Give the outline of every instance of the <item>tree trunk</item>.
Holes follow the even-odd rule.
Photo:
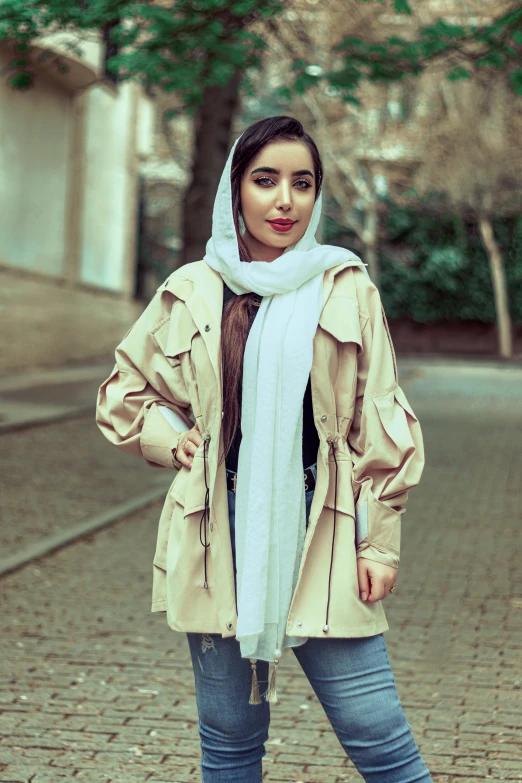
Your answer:
[[[212,233],[212,213],[214,201],[222,171],[227,159],[233,119],[239,102],[239,88],[241,80],[241,75],[238,71],[224,88],[213,86],[205,89],[203,101],[195,117],[195,139],[191,181],[185,195],[183,209],[183,239],[182,264],[202,259],[205,253],[206,244]]]
[[[482,213],[479,217],[479,228],[482,241],[488,257],[494,294],[497,322],[499,353],[502,358],[508,358],[513,355],[512,338],[512,330],[507,291],[502,255],[495,239],[491,219]]]
[[[365,210],[364,219],[363,240],[365,249],[363,261],[368,264],[368,271],[371,281],[379,288],[379,266],[377,250],[378,220],[378,212],[376,200],[368,203]]]

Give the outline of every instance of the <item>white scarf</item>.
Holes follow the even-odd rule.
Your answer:
[[[277,663],[283,648],[302,645],[307,638],[286,636],[287,618],[298,575],[306,529],[305,495],[302,464],[303,400],[313,359],[313,341],[322,307],[322,291],[324,270],[348,261],[364,268],[360,259],[347,249],[316,243],[315,235],[321,215],[322,197],[317,198],[309,225],[303,237],[273,262],[241,262],[233,218],[231,180],[231,165],[237,140],[231,151],[220,180],[213,211],[212,238],[208,241],[204,259],[209,266],[220,273],[229,288],[237,294],[255,292],[263,297],[245,346],[242,387],[241,440],[238,461],[235,514],[238,616],[236,638],[240,643],[241,657]]]

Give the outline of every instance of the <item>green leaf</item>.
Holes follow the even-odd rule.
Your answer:
[[[456,81],[464,79],[470,79],[471,75],[464,67],[460,66],[455,66],[447,75],[447,79],[450,81]]]
[[[290,101],[293,96],[292,90],[285,86],[280,87],[275,89],[273,93],[275,97],[285,101]]]
[[[301,73],[295,78],[293,86],[294,91],[299,95],[303,95],[311,86],[315,86],[317,83],[317,78],[309,75],[305,73]]]
[[[487,53],[476,61],[476,65],[479,67],[483,67],[490,66],[501,69],[505,65],[506,61],[506,56],[500,52],[494,50]]]
[[[9,86],[14,89],[22,91],[30,89],[33,85],[34,79],[34,75],[28,72],[21,71],[9,78],[8,82]]]
[[[358,38],[351,37],[347,37],[334,47],[334,51],[341,50],[353,47],[357,47],[362,48],[366,46],[365,42]]]
[[[509,81],[512,87],[516,94],[522,95],[522,67],[518,67],[511,73],[509,77]]]
[[[28,58],[16,58],[9,63],[9,68],[22,68],[28,65],[30,63],[29,62]]]
[[[422,28],[421,33],[424,37],[453,39],[466,37],[466,29],[460,25],[449,24],[442,19],[438,19],[434,24],[424,28]]]
[[[395,10],[398,14],[403,14],[412,15],[412,11],[407,1],[408,0],[394,0],[394,4]]]
[[[342,99],[344,103],[346,103],[354,105],[358,107],[360,107],[360,102],[355,96],[355,95],[348,93],[346,93],[342,95]]]

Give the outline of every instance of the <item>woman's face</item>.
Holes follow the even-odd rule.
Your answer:
[[[316,181],[312,156],[307,146],[300,141],[280,141],[267,144],[249,164],[241,180],[241,210],[246,227],[244,239],[253,259],[257,261],[272,261],[281,255],[287,247],[296,243],[304,234],[310,221],[314,206],[316,191]]]

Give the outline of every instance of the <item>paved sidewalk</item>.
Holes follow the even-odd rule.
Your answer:
[[[403,373],[403,387],[424,428],[428,463],[421,486],[413,491],[403,523],[403,551],[397,592],[385,601],[391,631],[385,635],[403,706],[435,783],[472,783],[522,780],[522,524],[521,373],[430,366]],[[68,778],[102,783],[144,781],[187,783],[199,780],[199,744],[192,674],[184,636],[169,631],[163,614],[150,614],[151,568],[160,504],[155,504],[93,536],[2,579],[0,625],[0,724],[3,736],[0,746],[0,782],[40,783]],[[290,653],[283,657],[280,682],[283,704],[273,709],[265,772],[266,781],[317,783],[357,782],[361,780],[339,746],[310,687]],[[19,452],[30,460],[31,450],[22,446]],[[115,486],[124,478],[115,474]]]
[[[0,474],[2,478],[2,491],[0,495],[0,563],[29,547],[36,547],[49,536],[54,536],[87,521],[111,508],[158,487],[158,483],[166,488],[175,475],[174,470],[150,468],[145,461],[118,450],[103,437],[95,422],[93,410],[88,414],[73,420],[59,421],[44,427],[36,427],[5,433],[0,436]]]
[[[0,573],[111,521],[129,513],[129,504],[139,507],[146,504],[148,496],[163,494],[174,476],[174,471],[152,469],[143,461],[115,449],[101,434],[95,422],[95,405],[98,388],[112,368],[112,363],[43,370],[0,378],[0,473],[2,477],[2,492],[0,496]]]
[[[113,366],[113,362],[107,362],[102,364],[82,365],[59,368],[43,369],[26,373],[19,373],[0,378],[0,435],[6,432],[22,428],[75,417],[92,411],[95,404],[97,391],[103,380],[107,378]]]

